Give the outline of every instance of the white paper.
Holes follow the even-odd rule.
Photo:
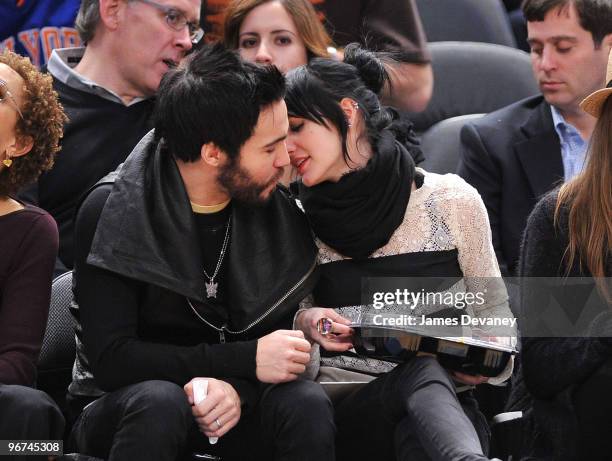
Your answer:
[[[193,391],[194,403],[197,405],[203,401],[207,397],[208,381],[209,380],[198,378],[193,380]],[[209,437],[209,443],[213,445],[217,443],[218,439],[217,437]]]

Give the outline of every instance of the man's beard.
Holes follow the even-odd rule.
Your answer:
[[[234,158],[221,168],[218,178],[219,183],[229,194],[235,200],[251,205],[262,205],[269,199],[272,194],[270,192],[267,197],[262,197],[262,192],[274,184],[276,184],[282,175],[283,170],[280,168],[272,179],[263,184],[254,181],[246,170],[242,168],[239,162],[239,158]]]

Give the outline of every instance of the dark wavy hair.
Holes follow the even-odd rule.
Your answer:
[[[231,158],[237,157],[242,146],[252,135],[258,120],[261,110],[282,99],[285,93],[285,79],[275,66],[259,66],[242,61],[236,52],[225,49],[223,44],[206,45],[191,55],[183,65],[166,73],[159,87],[154,115],[155,134],[157,139],[163,138],[167,148],[174,157],[186,162],[198,160],[203,145],[212,142],[221,149]]]
[[[23,187],[35,181],[43,171],[49,170],[53,165],[55,155],[60,149],[59,142],[63,134],[63,125],[68,120],[58,99],[58,95],[53,89],[51,76],[40,72],[27,58],[6,50],[0,56],[0,62],[6,65],[18,73],[24,81],[24,100],[20,109],[23,115],[23,119],[19,118],[15,129],[18,137],[30,137],[33,141],[33,148],[25,155],[13,158],[13,165],[9,168],[4,168],[0,173],[0,197],[13,194]]]
[[[383,129],[391,129],[397,140],[406,147],[416,161],[421,160],[421,152],[409,122],[400,120],[398,113],[393,108],[381,106],[379,95],[385,84],[389,84],[389,76],[385,68],[385,61],[394,60],[392,53],[377,53],[363,49],[356,42],[345,47],[343,63],[329,59],[315,58],[306,65],[297,68],[287,73],[287,93],[285,98],[289,115],[306,119],[329,128],[329,124],[335,126],[341,136],[343,156],[346,164],[350,165],[347,143],[348,124],[340,104],[342,99],[349,98],[357,102],[366,126],[364,135],[372,146],[376,146]]]
[[[612,33],[612,0],[524,0],[522,7],[523,12],[527,21],[531,22],[538,21],[543,21],[545,16],[552,10],[558,8],[563,11],[573,5],[576,9],[581,27],[592,34],[596,50],[600,47],[605,36]]]

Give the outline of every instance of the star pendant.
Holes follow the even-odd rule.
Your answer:
[[[217,294],[218,282],[214,282],[212,279],[210,282],[205,282],[206,294],[207,298],[216,298]]]

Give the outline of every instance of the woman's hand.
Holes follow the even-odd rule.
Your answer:
[[[349,326],[351,322],[332,309],[326,308],[313,307],[303,311],[299,314],[296,320],[296,327],[304,332],[307,339],[317,343],[326,350],[336,352],[341,352],[346,351],[352,348],[352,330]],[[320,320],[325,318],[331,320],[331,324],[327,334],[322,334],[317,327]]]
[[[452,371],[452,376],[455,380],[468,385],[478,385],[487,382],[489,378],[481,375],[471,375],[463,373],[456,371]]]

